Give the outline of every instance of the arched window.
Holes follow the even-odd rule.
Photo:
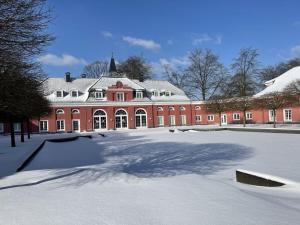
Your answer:
[[[136,128],[145,127],[147,127],[147,118],[146,111],[143,109],[137,109],[135,115],[135,120]]]
[[[77,109],[73,109],[72,112],[72,114],[79,114],[81,112]]]
[[[180,111],[185,111],[186,110],[185,107],[181,106],[180,109]]]
[[[127,115],[126,111],[122,109],[121,109],[117,111],[116,110],[116,115]]]
[[[201,110],[201,107],[199,106],[195,106],[195,110]]]
[[[175,110],[174,107],[169,107],[169,111],[174,111]]]
[[[136,112],[136,114],[146,114],[145,110],[143,109],[138,109]]]
[[[97,110],[94,112],[93,119],[93,126],[94,130],[106,129],[107,127],[107,118],[106,114],[104,110]]]
[[[94,115],[96,116],[101,115],[106,115],[106,113],[102,110],[99,110],[95,111]]]
[[[62,109],[57,109],[56,112],[56,114],[64,114],[64,110]]]
[[[157,111],[163,111],[163,107],[159,107],[158,106]]]
[[[127,128],[128,126],[127,120],[128,122],[127,113],[125,110],[121,109],[120,109],[115,112],[115,127],[118,128]]]

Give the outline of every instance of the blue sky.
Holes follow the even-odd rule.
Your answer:
[[[236,56],[240,48],[247,47],[258,48],[260,55],[259,59],[262,65],[272,64],[300,55],[300,1],[266,1],[253,0],[249,1],[235,0],[222,1],[178,0],[144,0],[113,0],[105,1],[87,0],[83,1],[79,0],[52,0],[48,2],[53,8],[54,19],[49,28],[50,32],[58,37],[39,59],[43,63],[45,71],[49,76],[63,76],[66,71],[70,71],[75,76],[80,75],[85,64],[98,60],[109,59],[113,51],[116,60],[121,61],[132,55],[143,55],[153,66],[156,73],[161,73],[161,64],[168,63],[174,66],[186,65],[188,52],[195,48],[210,48],[220,57],[220,61],[228,66]]]

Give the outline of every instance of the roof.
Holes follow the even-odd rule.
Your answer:
[[[123,85],[125,85],[132,88],[133,89],[139,90],[143,90],[144,88],[131,80],[125,77],[102,77],[90,88],[99,89],[106,89],[110,86],[114,85],[119,81],[123,83]]]
[[[273,79],[266,82],[265,81],[265,85],[268,86],[262,91],[253,96],[256,97],[257,97],[274,92],[280,92],[284,90],[291,82],[298,80],[300,80],[300,66],[299,66],[291,69],[279,76]]]

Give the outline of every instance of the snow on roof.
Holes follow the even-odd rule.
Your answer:
[[[154,100],[161,100],[159,101],[168,100],[189,100],[189,99],[183,91],[169,82],[170,81],[162,80],[146,80],[142,82],[138,81],[139,80],[134,80],[134,82],[135,82],[141,86],[142,86],[149,92],[151,92],[155,90],[162,92],[169,91],[171,91],[172,95],[173,96],[152,96],[151,99]]]
[[[137,90],[143,90],[144,88],[131,80],[125,77],[101,77],[92,87],[92,88],[97,89],[107,89],[109,86],[116,85],[117,82],[119,81],[123,83],[123,85],[125,85]]]
[[[268,86],[262,91],[253,96],[256,97],[257,97],[274,92],[280,92],[284,90],[290,83],[296,80],[300,80],[300,66],[299,66],[291,69],[279,76],[273,79],[266,82],[265,81],[265,85]]]

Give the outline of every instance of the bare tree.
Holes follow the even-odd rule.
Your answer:
[[[139,81],[143,81],[147,79],[151,79],[153,75],[152,72],[152,68],[150,64],[146,61],[146,59],[141,56],[130,56],[127,60],[123,62],[119,65],[118,72],[121,73],[125,74],[128,78],[133,79],[138,79]]]
[[[240,97],[253,95],[255,93],[257,84],[256,82],[256,78],[258,74],[259,70],[258,53],[256,49],[248,48],[244,48],[246,49],[241,49],[238,56],[234,61],[235,62],[231,65],[234,75],[231,80],[229,84],[231,91],[231,96],[236,97]]]
[[[229,109],[228,107],[230,103],[230,100],[228,99],[224,99],[224,98],[219,96],[215,96],[215,97],[207,101],[205,105],[206,107],[206,111],[212,113],[217,113],[219,117],[219,126],[222,126],[222,122],[221,119],[222,113],[223,113]]]
[[[243,126],[246,127],[246,115],[247,111],[248,111],[254,108],[255,106],[254,102],[252,97],[246,96],[243,97],[233,98],[230,100],[229,109],[231,110],[235,110],[243,112]]]
[[[83,73],[87,76],[85,77],[92,78],[99,78],[103,75],[107,74],[108,70],[108,61],[96,61],[90,64],[85,66],[83,70]]]
[[[287,86],[284,91],[291,93],[291,94],[300,96],[300,79],[295,81],[294,81],[287,85]]]
[[[266,94],[256,99],[255,104],[257,106],[263,109],[266,108],[270,110],[272,110],[274,116],[273,117],[273,127],[276,128],[276,120],[277,110],[286,106],[290,106],[294,104],[295,102],[295,96],[287,92],[271,92],[273,93]]]
[[[204,100],[208,99],[215,94],[227,75],[226,71],[223,65],[219,62],[219,58],[209,49],[201,50],[203,49],[196,49],[191,52],[189,56],[189,60],[190,64],[187,69],[188,78],[190,83],[190,86],[193,92],[198,92],[198,99]]]

